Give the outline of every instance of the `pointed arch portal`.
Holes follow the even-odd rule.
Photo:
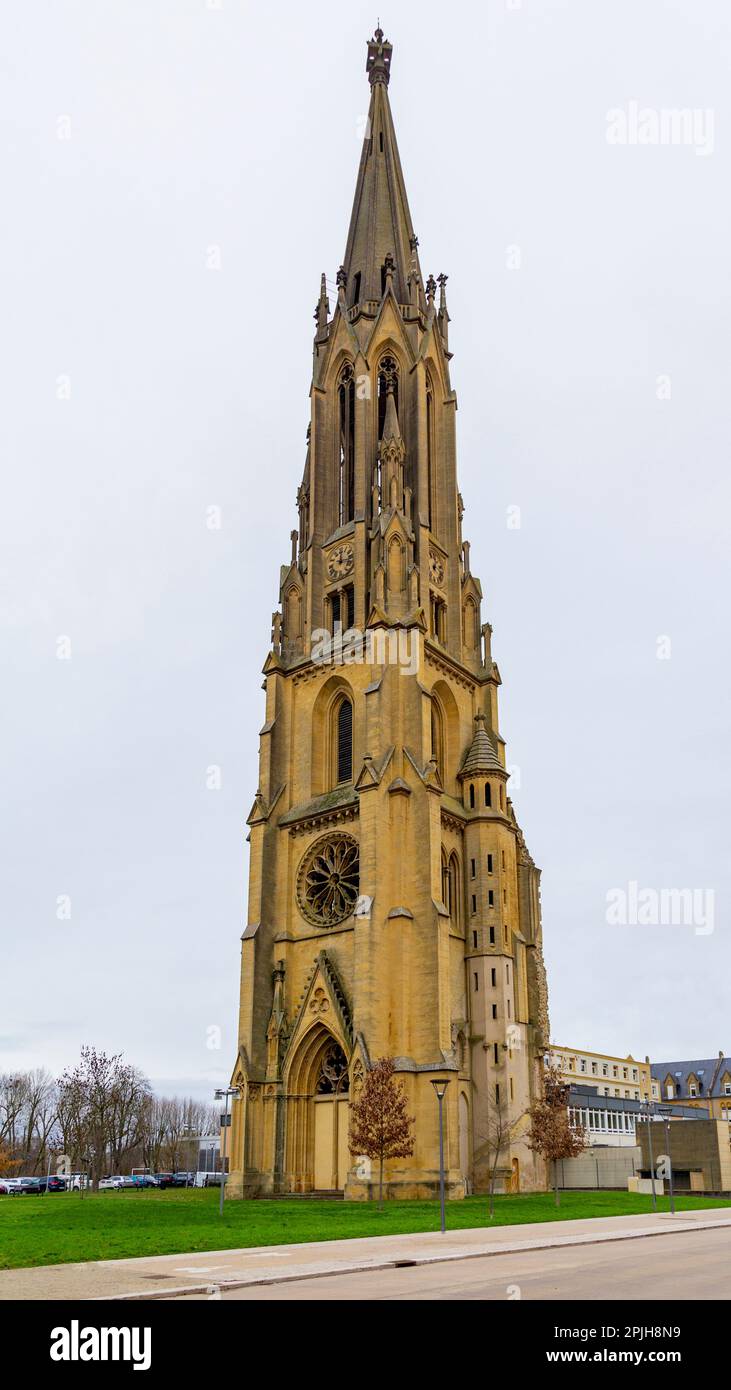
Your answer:
[[[335,1191],[344,1189],[351,1162],[348,1146],[349,1130],[349,1087],[348,1060],[342,1047],[333,1034],[321,1024],[308,1031],[300,1044],[289,1072],[286,1149],[291,1191]]]

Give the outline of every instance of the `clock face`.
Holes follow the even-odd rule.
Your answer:
[[[327,572],[330,579],[334,580],[341,579],[349,574],[353,568],[354,562],[353,548],[349,545],[343,545],[336,548],[329,553],[327,561]]]
[[[444,562],[441,557],[434,552],[430,552],[430,576],[432,583],[439,587],[443,587],[445,576],[445,567]]]

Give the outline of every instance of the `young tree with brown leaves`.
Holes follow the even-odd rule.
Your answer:
[[[530,1126],[526,1139],[529,1148],[538,1153],[548,1162],[553,1162],[555,1200],[556,1206],[560,1204],[558,1181],[558,1160],[579,1156],[587,1146],[587,1137],[583,1128],[572,1127],[569,1117],[568,1100],[569,1087],[563,1080],[557,1067],[545,1066],[543,1071],[542,1096],[531,1107],[528,1112]]]
[[[407,1099],[402,1087],[394,1078],[395,1066],[392,1058],[378,1059],[367,1073],[358,1099],[350,1104],[350,1124],[349,1149],[352,1155],[363,1155],[379,1163],[379,1191],[378,1208],[383,1209],[383,1175],[385,1159],[410,1157],[415,1149],[412,1134],[414,1118],[407,1113]]]

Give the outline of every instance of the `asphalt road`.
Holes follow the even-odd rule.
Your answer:
[[[578,1299],[583,1301],[669,1299],[702,1300],[731,1300],[731,1230],[717,1229],[641,1238],[614,1243],[557,1248],[473,1258],[453,1262],[304,1279],[286,1283],[212,1293],[224,1301],[419,1300],[547,1300]]]

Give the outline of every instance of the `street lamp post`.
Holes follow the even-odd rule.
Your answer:
[[[216,1100],[225,1099],[225,1112],[224,1116],[221,1163],[221,1176],[219,1210],[219,1215],[223,1214],[225,1180],[226,1174],[226,1140],[229,1116],[229,1097],[239,1094],[239,1087],[230,1087],[223,1089],[216,1089],[215,1096]]]
[[[443,1106],[444,1097],[450,1078],[444,1079],[431,1079],[438,1099],[439,1109],[439,1156],[440,1178],[440,1225],[441,1233],[445,1233],[446,1228],[445,1217],[445,1178],[444,1155]]]
[[[668,1163],[669,1189],[671,1213],[675,1216],[675,1207],[672,1162],[670,1147],[670,1115],[674,1112],[668,1107],[660,1107],[659,1112],[663,1118],[665,1129]]]
[[[652,1140],[652,1126],[654,1115],[654,1108],[652,1100],[649,1099],[641,1103],[645,1112],[642,1118],[645,1120],[647,1126],[649,1157],[651,1173],[651,1184],[653,1211],[657,1211],[657,1202],[655,1180],[654,1158]]]

